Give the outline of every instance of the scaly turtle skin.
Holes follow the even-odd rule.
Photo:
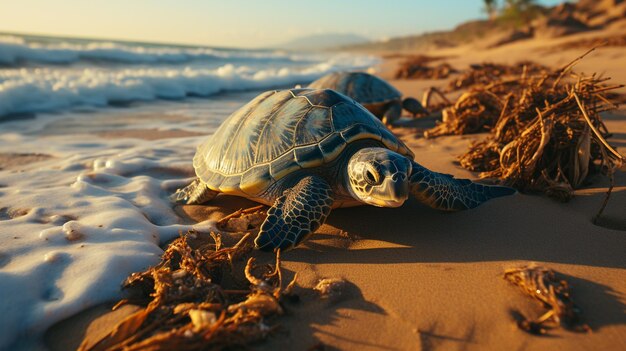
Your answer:
[[[452,211],[472,208],[491,198],[512,194],[514,190],[504,187],[483,185],[430,171],[413,161],[413,153],[376,118],[355,101],[332,90],[293,89],[265,92],[227,118],[215,133],[198,147],[193,163],[198,178],[188,186],[179,190],[172,196],[174,201],[191,204],[209,201],[219,193],[241,196],[271,206],[254,244],[264,250],[294,247],[323,224],[332,208],[367,204],[384,207],[399,207],[411,195],[436,209]]]
[[[412,98],[401,99],[402,95],[399,91],[387,82],[375,76],[362,72],[335,72],[322,77],[310,84],[308,88],[319,89],[331,89],[348,96],[352,98],[361,104],[386,124],[388,125],[392,124],[399,119],[403,108],[415,115],[428,112],[416,99]]]

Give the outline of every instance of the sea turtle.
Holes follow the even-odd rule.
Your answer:
[[[193,162],[197,179],[171,196],[178,203],[197,204],[211,200],[219,193],[241,196],[271,206],[255,240],[256,247],[265,250],[294,247],[323,224],[332,208],[368,204],[381,207],[397,207],[402,205],[410,194],[426,204],[438,209],[452,211],[472,208],[491,198],[512,194],[514,190],[506,187],[482,185],[465,179],[456,179],[449,175],[433,172],[413,161],[414,154],[368,111],[349,97],[328,89],[293,89],[263,93],[241,108],[225,120],[215,133],[198,147]]]
[[[409,97],[402,100],[402,94],[395,88],[383,79],[367,73],[361,72],[335,72],[324,76],[311,83],[308,87],[315,89],[331,89],[348,96],[352,98],[361,104],[372,113],[388,125],[392,124],[400,118],[403,108],[415,116],[424,113],[429,113],[416,99]]]

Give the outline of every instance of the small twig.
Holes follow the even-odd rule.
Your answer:
[[[240,209],[224,217],[217,222],[217,225],[220,226],[224,225],[226,223],[232,218],[240,216],[244,214],[252,213],[262,209],[265,205],[259,205],[250,208],[244,209]]]
[[[274,293],[274,297],[278,298],[280,295],[282,288],[282,271],[280,266],[281,264],[280,256],[281,252],[280,248],[276,250],[276,255],[275,272],[271,275],[276,275],[278,279],[277,288],[275,292]]]
[[[610,106],[611,109],[615,109],[619,107],[619,104],[616,104],[607,99],[604,95],[600,94],[596,94],[595,96],[604,102],[612,106]]]
[[[252,285],[257,287],[263,284],[263,280],[256,277],[252,274],[252,270],[254,266],[255,259],[252,257],[250,257],[245,267],[244,272],[246,278]]]
[[[552,87],[553,91],[559,83],[563,76],[581,60],[589,54],[597,49],[600,46],[597,46],[592,48],[566,65],[558,72],[560,72]]]
[[[574,91],[572,93],[586,121],[598,139],[607,150],[616,157],[619,165],[623,164],[624,158],[620,154],[609,145],[601,134],[593,124],[586,111],[578,96]]]
[[[444,102],[448,106],[453,104],[450,101],[438,88],[434,87],[431,87],[425,91],[423,95],[422,102],[421,102],[423,107],[427,109],[430,107],[430,102],[433,96],[433,94],[437,94]]]
[[[589,91],[590,94],[594,94],[606,91],[608,91],[622,88],[626,85],[621,84],[620,85],[608,86],[600,88],[595,90]]]
[[[610,167],[608,164],[609,168],[608,175],[610,184],[602,204],[599,210],[595,216],[592,221],[594,224],[598,224],[599,219],[603,213],[607,205],[613,189],[614,187],[614,168]]]

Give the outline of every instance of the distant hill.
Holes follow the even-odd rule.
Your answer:
[[[449,47],[456,46],[473,40],[487,36],[510,26],[497,22],[485,20],[477,20],[464,23],[449,31],[440,31],[408,36],[392,38],[384,41],[344,45],[339,49],[344,49],[358,51],[362,50],[397,51]]]
[[[520,40],[536,37],[549,38],[561,37],[576,33],[604,28],[609,26],[626,28],[626,0],[580,0],[576,2],[564,2],[553,7],[535,6],[534,19],[524,24],[520,23],[520,18],[507,17],[503,14],[494,20],[477,20],[466,22],[449,31],[440,31],[394,38],[383,41],[346,44],[336,49],[354,51],[378,51],[383,52],[414,51],[450,47],[471,43],[475,43],[480,47],[496,47]]]
[[[371,42],[368,38],[354,34],[348,34],[328,33],[326,34],[320,34],[307,36],[294,39],[280,45],[277,45],[278,48],[294,50],[310,50],[312,51],[329,49],[339,47],[356,45]]]

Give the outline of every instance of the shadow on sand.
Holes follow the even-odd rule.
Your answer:
[[[298,303],[285,303],[286,315],[277,320],[281,326],[277,334],[259,345],[255,345],[255,349],[262,350],[287,350],[296,345],[307,345],[306,350],[338,350],[337,348],[321,343],[314,334],[329,336],[357,349],[365,348],[383,350],[395,350],[386,345],[378,344],[332,332],[316,327],[321,326],[337,325],[341,319],[351,318],[347,314],[358,311],[380,315],[386,315],[384,309],[372,302],[366,300],[359,287],[346,280],[341,290],[341,295],[333,298],[320,298],[316,291],[310,289],[296,288],[295,292],[299,298]],[[286,271],[286,275],[290,280],[293,276],[294,272]]]

